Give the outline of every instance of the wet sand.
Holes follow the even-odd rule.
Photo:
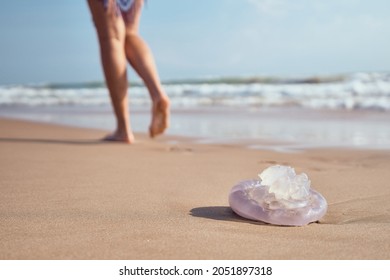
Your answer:
[[[144,135],[137,134],[138,143],[131,145],[99,142],[105,131],[5,119],[0,119],[0,259],[390,259],[390,151],[342,149],[313,149],[296,153],[280,153],[268,150],[255,150],[232,144],[197,144],[182,138],[165,136],[152,141]],[[296,168],[297,172],[306,172],[312,181],[312,186],[324,195],[329,204],[328,214],[320,221],[303,227],[287,227],[273,226],[243,219],[234,214],[228,206],[227,198],[231,187],[239,181],[256,177],[259,172],[272,164],[287,164]]]
[[[246,107],[233,107],[203,106],[205,107],[179,108],[172,108],[171,123],[167,134],[191,138],[200,143],[207,143],[244,144],[248,147],[284,151],[292,151],[310,148],[322,148],[337,147],[367,149],[381,149],[390,150],[390,111],[360,110],[311,110],[303,108],[285,107],[280,108]],[[115,119],[111,106],[5,106],[0,108],[0,118],[15,118],[25,120],[104,130],[109,130],[115,127]],[[151,121],[150,114],[150,107],[134,106],[130,108],[131,116],[131,125],[134,132],[146,133]]]

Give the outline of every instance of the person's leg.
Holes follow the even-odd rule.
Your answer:
[[[130,143],[134,141],[134,137],[131,130],[130,126],[128,102],[127,89],[128,85],[126,68],[127,64],[124,48],[125,40],[125,26],[122,18],[117,16],[116,11],[116,6],[114,0],[109,0],[107,8],[105,8],[102,0],[88,0],[89,5],[97,32],[99,41],[101,58],[102,64],[107,85],[110,95],[117,122],[117,127],[114,133],[104,138],[104,140],[115,141],[120,141]]]
[[[152,53],[147,45],[138,33],[139,22],[143,4],[143,0],[134,0],[134,3],[131,9],[127,12],[129,16],[125,17],[126,32],[125,45],[125,50],[128,61],[144,82],[148,90],[153,103],[152,108],[152,117],[151,124],[149,128],[150,136],[153,137],[164,132],[169,125],[169,99],[162,88],[155,63]]]

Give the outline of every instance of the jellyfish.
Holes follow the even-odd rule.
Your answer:
[[[311,182],[305,173],[297,174],[291,166],[275,165],[267,168],[258,175],[259,179],[242,181],[234,186],[231,190],[229,197],[229,202],[230,206],[235,213],[245,218],[276,225],[293,226],[303,226],[321,219],[325,214],[327,210],[327,204],[326,200],[321,194],[310,187]]]

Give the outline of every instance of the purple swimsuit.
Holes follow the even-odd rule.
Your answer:
[[[108,0],[103,0],[104,7],[107,9],[107,8],[110,3],[110,2],[114,2],[114,4],[116,7],[117,14],[118,16],[121,15],[125,22],[126,22],[130,21],[132,13],[131,12],[131,7],[132,9],[134,2],[135,4],[135,0],[116,0],[112,1]]]

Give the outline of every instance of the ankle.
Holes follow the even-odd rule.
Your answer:
[[[152,102],[154,106],[161,106],[165,107],[169,106],[170,102],[168,96],[165,94],[160,94],[160,95],[153,97],[152,98]]]
[[[117,138],[123,140],[123,141],[132,142],[134,141],[134,136],[131,130],[129,129],[123,130],[119,130],[117,129],[114,133],[116,137]]]
[[[132,135],[132,131],[130,127],[129,126],[129,125],[122,124],[118,124],[116,130],[115,129],[115,134],[120,135],[126,136],[131,135]]]

